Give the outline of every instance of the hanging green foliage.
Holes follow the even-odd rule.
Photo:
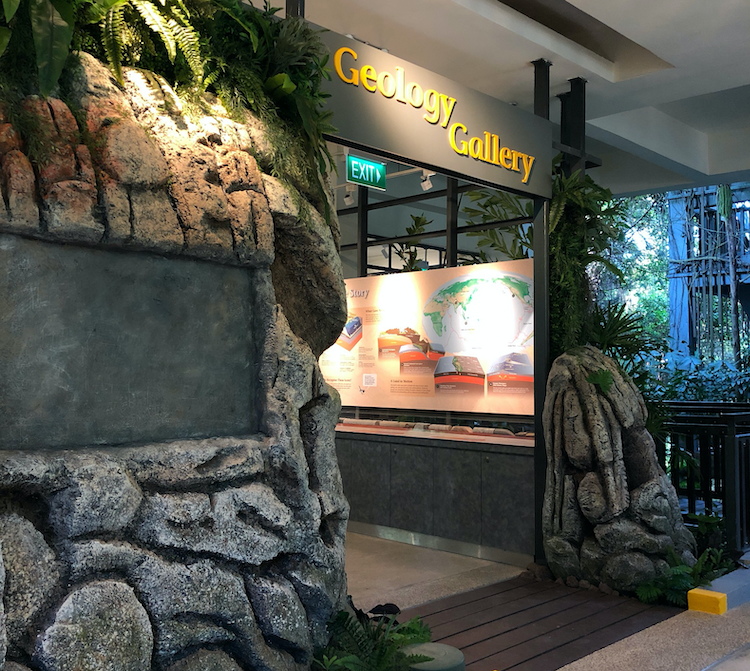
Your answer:
[[[553,166],[553,191],[550,207],[549,227],[550,263],[550,304],[551,348],[553,357],[573,348],[590,342],[594,325],[593,301],[587,268],[593,263],[602,264],[618,277],[622,274],[609,260],[608,253],[611,243],[621,235],[624,225],[622,204],[613,201],[611,191],[597,185],[589,175],[581,176],[579,171],[567,177],[563,172],[558,158]],[[469,193],[472,204],[463,210],[471,216],[470,224],[488,223],[519,218],[532,218],[533,203],[510,194],[483,190]],[[533,227],[527,223],[520,223],[506,228],[470,233],[477,238],[480,252],[490,249],[508,259],[528,258],[533,255]]]

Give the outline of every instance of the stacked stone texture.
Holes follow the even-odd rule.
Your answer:
[[[613,361],[591,346],[561,355],[554,363],[548,379],[543,419],[547,454],[547,476],[543,514],[544,548],[549,565],[555,577],[583,579],[595,585],[603,584],[620,591],[633,592],[640,583],[648,582],[668,567],[666,557],[671,549],[688,564],[695,564],[695,539],[683,524],[678,497],[668,477],[658,463],[654,441],[645,426],[647,414],[644,402],[633,382]]]
[[[51,150],[48,164],[32,165],[13,126],[0,114],[0,162],[5,206],[0,208],[0,230],[53,242],[193,258],[248,268],[255,275],[254,318],[261,346],[258,380],[262,409],[259,434],[121,447],[84,446],[69,450],[0,451],[0,669],[19,671],[110,670],[230,671],[255,669],[278,671],[308,668],[314,648],[325,643],[327,618],[342,606],[346,591],[343,544],[348,510],[335,457],[334,432],[340,401],[318,372],[317,355],[335,341],[346,315],[344,286],[337,251],[338,231],[292,188],[261,172],[256,159],[268,147],[258,121],[232,122],[215,102],[213,113],[197,119],[184,116],[172,91],[136,70],[127,73],[124,93],[101,64],[83,53],[80,63],[65,75],[66,95],[77,116],[59,99],[28,99],[24,105],[36,116]],[[301,304],[318,307],[315,323],[293,312]]]

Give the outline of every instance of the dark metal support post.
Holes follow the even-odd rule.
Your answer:
[[[457,255],[457,239],[458,217],[458,181],[454,178],[447,178],[446,201],[447,199],[446,214],[446,256],[445,263],[446,267],[456,267],[458,262]]]
[[[570,91],[558,96],[561,101],[561,144],[575,150],[575,155],[569,153],[564,157],[563,164],[564,173],[568,176],[579,170],[584,174],[586,165],[585,148],[585,92],[586,80],[580,78],[570,79]]]
[[[547,462],[543,423],[542,418],[546,394],[546,381],[550,367],[549,274],[549,201],[542,198],[534,198],[534,254],[533,258],[534,280],[534,369],[535,373],[534,394],[534,416],[535,438],[534,466],[535,516],[535,546],[534,555],[536,563],[545,563],[545,554],[543,542],[543,506],[546,483]]]
[[[724,463],[725,471],[725,495],[723,516],[726,522],[725,530],[727,538],[727,545],[730,553],[737,555],[741,554],[740,504],[739,499],[740,493],[739,480],[741,476],[739,454],[737,442],[737,427],[733,418],[729,418],[724,447],[725,459]]]
[[[286,0],[286,17],[296,16],[304,18],[305,14],[305,0]]]
[[[368,244],[368,188],[364,186],[358,186],[357,221],[357,276],[362,277],[367,276]]]
[[[546,484],[547,462],[543,422],[543,411],[546,395],[546,383],[550,367],[549,272],[549,201],[543,198],[535,197],[534,202],[534,240],[533,261],[534,283],[534,367],[535,373],[534,396],[534,418],[535,440],[534,463],[534,516],[535,542],[534,555],[536,563],[546,564],[543,537],[543,507]],[[535,75],[534,85],[535,115],[549,120],[549,70],[551,63],[543,59],[534,61]],[[564,111],[566,106],[563,100]]]
[[[543,118],[549,119],[550,113],[549,99],[550,81],[550,72],[551,62],[544,59],[533,60],[534,70],[534,114]]]

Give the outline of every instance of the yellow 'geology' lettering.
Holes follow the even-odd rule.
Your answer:
[[[404,68],[395,66],[395,74],[387,71],[377,72],[373,65],[365,64],[358,68],[349,66],[345,70],[342,61],[345,56],[351,57],[353,63],[357,62],[358,54],[350,47],[340,47],[334,55],[334,68],[341,81],[358,87],[360,85],[370,93],[378,92],[386,98],[410,105],[416,109],[424,108],[426,112],[423,117],[430,125],[439,123],[443,128],[447,128],[456,105],[457,99],[432,89],[425,90],[416,82],[406,82],[406,74]],[[458,154],[515,172],[523,173],[522,183],[528,183],[535,160],[535,157],[500,145],[499,135],[484,131],[483,136],[474,136],[467,139],[457,140],[458,133],[468,136],[468,129],[463,123],[456,122],[451,125],[448,133],[449,145]]]
[[[405,70],[400,67],[395,67],[395,75],[387,71],[377,72],[373,66],[364,63],[360,68],[348,67],[345,72],[342,62],[344,55],[349,55],[356,64],[358,55],[352,48],[342,47],[336,51],[334,58],[334,68],[340,79],[346,83],[356,86],[362,85],[369,92],[379,91],[385,98],[394,98],[399,102],[410,105],[416,109],[424,107],[426,113],[422,117],[431,124],[436,124],[442,117],[441,126],[446,129],[456,103],[456,99],[440,93],[433,89],[424,90],[417,82],[406,82]]]

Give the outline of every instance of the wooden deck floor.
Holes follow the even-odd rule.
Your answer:
[[[399,618],[401,622],[418,615],[431,627],[434,642],[446,643],[463,650],[467,671],[552,671],[683,611],[677,608],[645,605],[634,599],[604,595],[600,591],[574,589],[551,582],[538,582],[524,578],[510,580],[439,600],[404,611]]]

